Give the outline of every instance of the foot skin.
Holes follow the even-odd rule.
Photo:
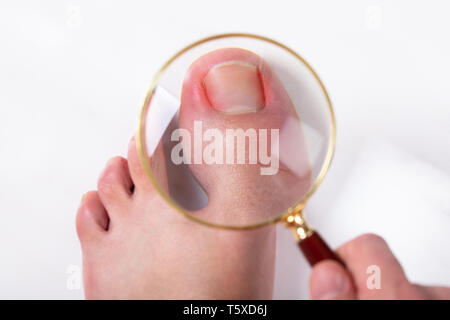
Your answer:
[[[143,170],[137,152],[135,140],[131,139],[127,159],[116,157],[108,162],[98,181],[98,190],[86,193],[77,212],[77,230],[83,253],[83,267],[85,294],[87,299],[271,299],[273,290],[275,254],[275,228],[271,226],[249,231],[231,231],[209,228],[193,222],[179,214],[160,197]],[[279,81],[257,55],[244,50],[224,49],[207,54],[196,61],[189,71],[184,84],[180,117],[180,125],[190,130],[194,119],[203,119],[208,126],[214,126],[222,130],[227,122],[245,128],[250,126],[270,128],[279,126],[285,116],[293,116],[289,99]],[[211,198],[211,202],[200,212],[206,216],[221,215],[233,210],[236,202],[233,195],[240,194],[239,208],[244,220],[246,215],[257,214],[260,209],[284,206],[292,200],[289,196],[281,201],[266,187],[255,183],[253,179],[260,179],[259,170],[247,170],[243,171],[204,165],[194,165],[192,170]],[[297,180],[284,173],[284,178],[274,178],[270,188],[277,188],[280,184],[291,183],[295,192],[302,192],[309,184],[302,179]],[[162,150],[160,147],[152,158],[152,166],[160,165]],[[164,170],[157,170],[161,176],[157,177],[163,186],[166,179]],[[240,97],[227,95],[226,90],[243,93]]]

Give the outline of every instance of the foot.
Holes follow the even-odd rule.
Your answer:
[[[273,289],[275,254],[275,228],[270,226],[248,231],[232,231],[209,228],[191,221],[178,213],[160,196],[143,170],[137,152],[135,140],[131,139],[127,159],[116,157],[108,162],[98,181],[98,190],[86,193],[77,213],[77,230],[82,247],[85,296],[92,299],[271,299]],[[193,132],[193,120],[203,120],[205,126],[223,131],[229,128],[280,128],[290,118],[296,117],[289,99],[280,82],[261,58],[247,51],[236,49],[222,49],[203,56],[193,64],[188,73],[183,87],[182,102],[179,118],[180,127]],[[261,166],[195,164],[190,167],[209,197],[208,205],[195,214],[203,215],[217,222],[229,222],[226,217],[239,213],[238,222],[251,222],[266,212],[282,212],[309,187],[308,170],[304,170],[300,176],[291,173],[280,163],[280,175],[260,175]],[[160,145],[152,157],[152,167],[160,166],[164,156]],[[166,172],[161,165],[157,178],[164,189],[168,189]]]

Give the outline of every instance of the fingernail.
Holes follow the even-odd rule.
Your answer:
[[[322,270],[325,272],[320,272],[320,275],[316,275],[317,281],[313,282],[311,288],[311,295],[313,299],[326,300],[335,299],[344,295],[345,295],[349,288],[350,283],[348,277],[343,270],[336,268],[327,268],[327,270]]]
[[[257,67],[246,62],[240,61],[228,61],[215,66],[208,72],[203,81],[207,96],[213,108],[224,113],[231,114],[240,114],[256,112],[264,107],[264,96],[263,87],[259,76],[259,72]]]

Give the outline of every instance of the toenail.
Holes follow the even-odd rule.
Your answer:
[[[130,140],[128,145],[128,149],[132,149],[131,148],[135,149],[136,147],[136,139],[134,135]]]
[[[81,204],[85,203],[88,197],[88,193],[84,193],[86,194],[83,194],[81,201]]]
[[[263,87],[261,82],[258,68],[251,64],[241,61],[227,61],[214,66],[208,73],[203,80],[203,82],[207,96],[213,108],[219,111],[229,114],[239,114],[255,112],[264,107],[264,96]]]
[[[118,161],[119,163],[118,157],[114,157],[110,159],[106,162],[105,168],[112,166],[112,165],[117,163]]]

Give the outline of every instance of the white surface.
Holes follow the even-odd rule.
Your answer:
[[[329,175],[308,206],[309,219],[335,247],[361,232],[374,231],[386,237],[412,280],[450,285],[449,223],[450,131],[450,44],[447,40],[450,23],[447,17],[450,5],[444,1],[290,1],[227,1],[226,5],[216,1],[160,1],[156,2],[56,1],[2,1],[0,5],[0,148],[1,157],[0,176],[0,298],[82,298],[82,290],[67,290],[67,268],[81,264],[80,251],[74,228],[74,215],[83,192],[96,187],[96,179],[108,157],[125,153],[128,141],[135,128],[142,98],[154,73],[169,55],[186,44],[210,34],[237,31],[258,33],[277,39],[298,51],[315,67],[327,86],[334,104],[338,123],[337,152]],[[297,251],[289,233],[280,227],[275,298],[307,298],[308,268]]]
[[[170,122],[180,107],[180,101],[161,86],[157,86],[152,97],[152,104],[147,113],[146,120],[146,137],[147,153],[151,156],[155,150]]]

